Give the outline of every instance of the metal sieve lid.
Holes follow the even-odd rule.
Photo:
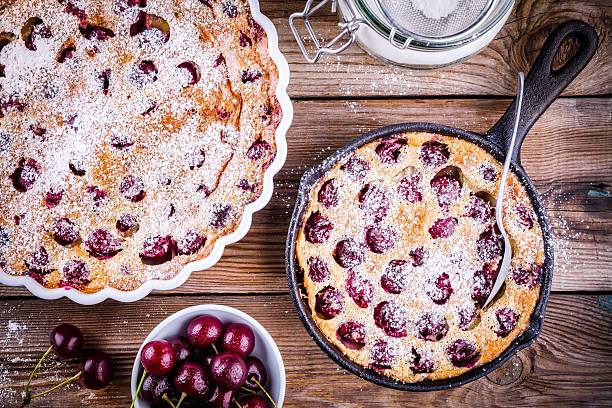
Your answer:
[[[378,5],[384,14],[398,31],[410,39],[433,44],[458,40],[468,37],[474,33],[486,20],[493,8],[495,0],[377,0]]]

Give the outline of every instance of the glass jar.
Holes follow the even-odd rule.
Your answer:
[[[462,31],[451,35],[435,37],[429,36],[425,37],[414,34],[407,34],[405,30],[392,21],[387,10],[381,5],[381,0],[308,0],[303,12],[292,14],[289,19],[290,26],[301,50],[308,61],[315,64],[323,54],[339,54],[353,43],[357,43],[367,53],[380,60],[390,64],[417,69],[430,69],[446,66],[462,61],[479,52],[489,44],[503,27],[513,8],[514,0],[489,0],[482,12],[475,21]],[[324,44],[320,42],[310,22],[311,18],[329,2],[333,12],[338,13],[340,20],[339,26],[341,30],[333,39]],[[314,50],[308,49],[296,25],[297,20],[302,20],[307,32],[307,38],[312,42]]]

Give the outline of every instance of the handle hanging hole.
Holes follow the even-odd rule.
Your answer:
[[[553,74],[558,72],[575,56],[579,49],[581,44],[580,38],[576,34],[571,34],[566,37],[562,42],[557,53],[555,55],[552,62],[551,66],[551,70]]]

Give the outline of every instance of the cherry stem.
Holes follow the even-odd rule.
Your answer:
[[[238,406],[236,407],[242,408],[241,404],[235,399],[232,401]]]
[[[136,399],[137,399],[143,384],[145,378],[147,373],[143,368],[143,372],[140,380],[135,394],[133,398],[131,403],[130,408],[133,408],[135,404]]]
[[[42,356],[32,371],[30,375],[27,383],[24,388],[24,390],[26,397],[30,397],[30,393],[29,389],[34,376],[38,369],[41,365],[44,360],[52,350],[53,346],[51,345]]]
[[[256,395],[258,393],[255,391],[250,389],[243,386],[241,386],[241,389],[246,392]]]
[[[253,376],[251,379],[253,381],[257,384],[267,397],[272,403],[274,407],[274,408],[278,408],[274,400],[270,395],[262,384]]]
[[[211,345],[215,353],[215,354],[219,354],[217,349],[214,343],[211,344]]]
[[[184,391],[181,395],[181,396],[179,400],[175,406],[175,408],[179,408],[181,405],[184,399],[186,398],[187,394],[184,393]]]
[[[80,371],[72,377],[67,379],[60,383],[45,391],[36,394],[30,397],[33,399],[48,394],[57,389],[74,381],[79,379],[83,373]]]
[[[176,408],[175,404],[169,399],[168,395],[164,393],[162,396],[162,400],[163,400],[169,404],[171,408]]]

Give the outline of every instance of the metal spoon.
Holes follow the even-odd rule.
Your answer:
[[[522,106],[524,82],[524,75],[521,71],[518,75],[517,86],[517,101],[516,114],[512,136],[505,160],[499,188],[497,195],[496,212],[496,221],[499,229],[504,240],[504,253],[500,270],[490,294],[483,306],[484,308],[494,299],[504,282],[509,271],[512,257],[512,250],[510,240],[503,224],[503,198],[507,179],[512,158],[514,155],[515,141],[518,127],[520,120],[520,115]]]

